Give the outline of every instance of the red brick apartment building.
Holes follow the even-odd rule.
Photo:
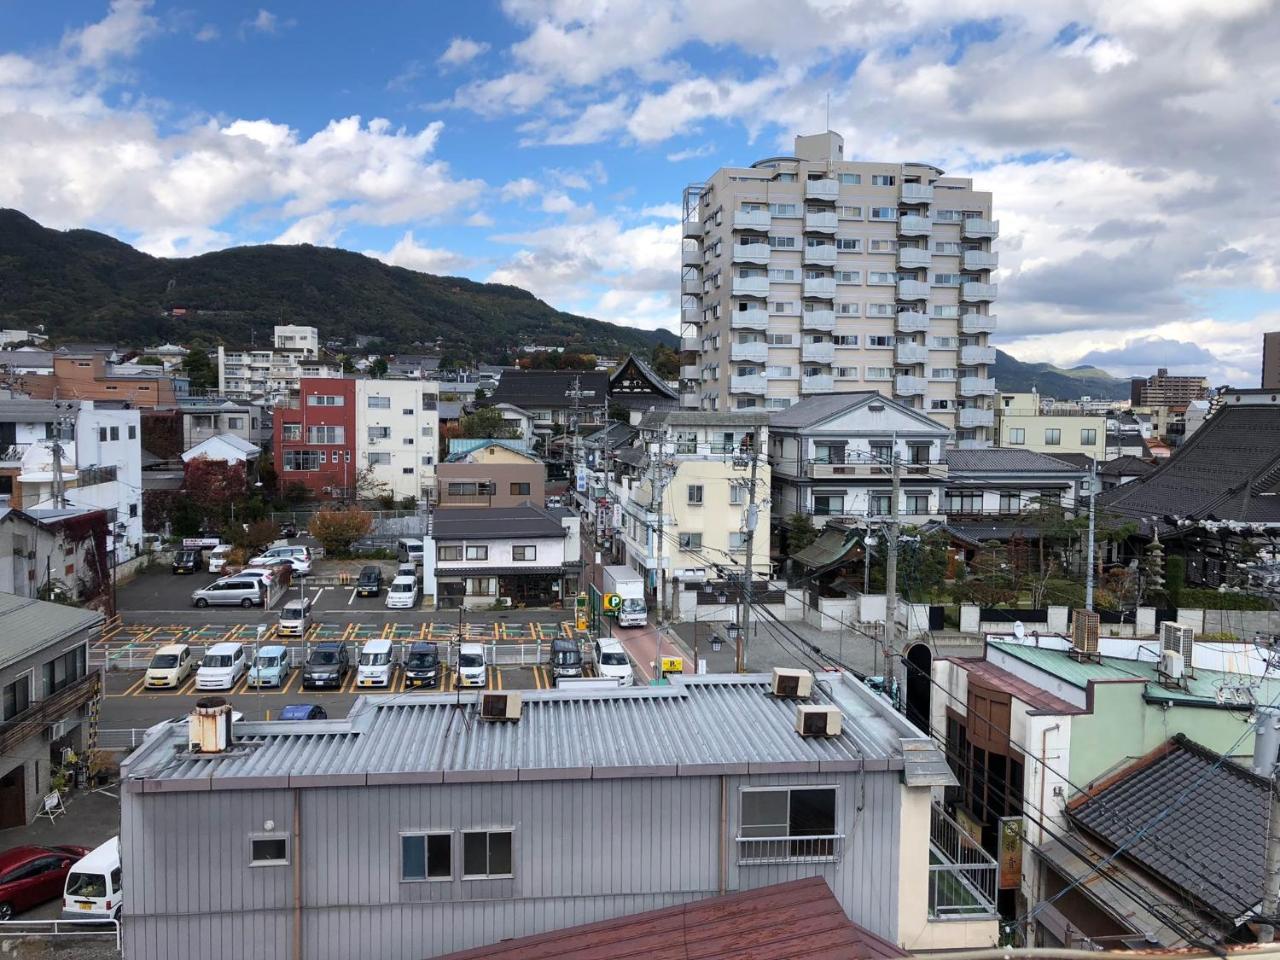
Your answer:
[[[355,381],[351,378],[304,378],[300,380],[299,395],[274,407],[274,462],[281,489],[299,481],[318,499],[353,499],[359,465],[356,459],[356,422]]]

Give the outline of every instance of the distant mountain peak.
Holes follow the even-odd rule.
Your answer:
[[[1029,392],[1034,389],[1043,396],[1061,399],[1075,399],[1082,396],[1090,396],[1096,399],[1122,400],[1129,398],[1129,381],[1088,365],[1081,365],[1068,369],[1062,369],[1048,363],[1023,362],[1003,351],[997,350],[995,363],[989,372],[995,378],[997,389],[1003,392]]]

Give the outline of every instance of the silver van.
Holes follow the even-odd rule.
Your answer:
[[[212,605],[234,605],[247,608],[263,604],[263,589],[259,579],[230,577],[216,581],[203,588],[193,591],[192,596],[193,605],[202,608]]]
[[[423,561],[423,537],[401,537],[397,543],[397,558],[399,562],[420,565]]]

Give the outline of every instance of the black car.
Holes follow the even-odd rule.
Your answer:
[[[349,653],[345,644],[338,642],[324,642],[314,646],[304,666],[302,684],[303,688],[328,687],[342,687],[350,669]]]
[[[404,666],[405,687],[423,686],[434,687],[439,686],[441,670],[438,648],[434,642],[420,641],[411,644]]]
[[[298,530],[296,524],[291,521],[286,521],[279,525],[280,535],[285,538],[294,538],[298,536]]]
[[[182,549],[177,552],[172,563],[172,573],[177,574],[186,574],[199,572],[204,567],[202,550],[196,549]]]
[[[380,594],[383,584],[383,575],[381,567],[374,565],[366,565],[361,569],[356,586],[356,592],[358,596],[371,596],[376,597]]]

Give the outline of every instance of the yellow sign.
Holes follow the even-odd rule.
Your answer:
[[[683,659],[680,657],[661,657],[661,671],[663,675],[670,673],[683,673]]]
[[[579,611],[576,621],[576,628],[581,631],[589,630],[589,625],[588,618],[585,612]]]
[[[622,599],[618,594],[609,593],[602,596],[602,607],[605,613],[615,613],[621,608]]]

